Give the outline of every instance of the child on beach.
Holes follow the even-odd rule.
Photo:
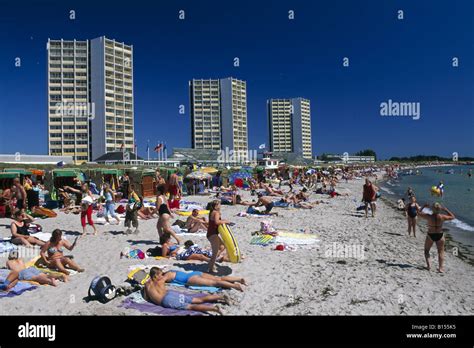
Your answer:
[[[138,234],[139,233],[138,226],[139,226],[138,219],[138,212],[142,206],[143,204],[143,199],[140,197],[139,199],[137,195],[138,201],[137,201],[133,198],[132,197],[134,196],[130,196],[129,202],[127,205],[126,209],[125,222],[124,224],[127,229],[125,233],[127,234],[131,234],[132,232],[131,227],[133,226],[135,229],[134,234]]]

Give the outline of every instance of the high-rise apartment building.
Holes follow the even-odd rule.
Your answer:
[[[222,148],[232,149],[239,158],[246,159],[248,151],[247,113],[247,101],[246,82],[233,78],[220,79],[221,97],[221,122]]]
[[[192,148],[199,149],[212,149],[217,150],[221,149],[221,105],[219,80],[215,79],[194,79],[189,83],[190,89],[191,124]]]
[[[75,40],[48,40],[48,151],[50,155],[71,155],[77,164],[95,159],[108,152],[120,150],[134,152],[133,71],[133,47],[102,37],[92,40],[79,41]]]
[[[223,79],[194,79],[189,83],[190,89],[191,120],[192,138],[192,147],[196,149],[206,149],[223,150],[227,148],[239,154],[240,158],[245,158],[248,148],[246,82],[233,78],[225,78]]]
[[[120,150],[134,152],[134,121],[133,78],[133,47],[104,37],[100,37],[90,41],[90,69],[91,77],[90,81],[91,101],[95,107],[95,116],[91,120],[91,158],[95,159],[106,153]]]
[[[89,68],[88,64],[89,48],[88,41],[48,40],[47,48],[48,58],[48,149],[49,155],[66,156],[72,156],[76,164],[89,160],[89,120],[91,112],[89,90]]]
[[[276,152],[293,152],[305,158],[312,158],[311,120],[310,101],[303,98],[293,98],[291,99],[271,99],[267,101],[269,125],[269,138],[271,151]]]

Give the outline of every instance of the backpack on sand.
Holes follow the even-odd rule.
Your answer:
[[[115,298],[117,294],[117,290],[115,286],[111,282],[110,278],[106,276],[96,276],[92,281],[89,288],[88,294],[90,298],[93,298],[105,304]]]

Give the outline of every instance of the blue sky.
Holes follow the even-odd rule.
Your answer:
[[[352,153],[365,148],[373,148],[380,157],[426,154],[474,156],[474,68],[473,1],[368,0],[296,1],[113,1],[0,1],[0,126],[2,130],[0,153],[16,153],[42,154],[47,152],[46,39],[90,39],[103,35],[134,45],[135,131],[140,155],[145,156],[146,141],[165,140],[169,147],[190,147],[190,128],[188,82],[191,78],[219,78],[231,76],[247,80],[249,145],[253,149],[268,141],[266,102],[268,98],[303,97],[310,99],[312,104],[313,153]],[[418,121],[407,117],[380,117],[380,103],[388,100],[420,103],[421,117]],[[350,67],[342,67],[342,57],[349,57]],[[179,104],[185,104],[187,114],[179,115]],[[459,67],[452,68],[452,57],[459,57]],[[240,57],[240,67],[233,67],[233,57]],[[76,20],[69,20],[70,9],[76,10]],[[14,65],[16,56],[21,58],[23,64],[18,68]],[[288,10],[295,11],[295,20],[288,20]],[[185,10],[185,20],[178,20],[178,12]],[[397,20],[397,12],[404,10],[404,20]]]

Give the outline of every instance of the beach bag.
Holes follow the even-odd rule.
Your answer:
[[[116,297],[116,287],[112,283],[109,277],[105,276],[96,276],[92,281],[89,288],[88,292],[88,296],[91,298],[96,299],[100,302],[104,304],[110,301]]]
[[[125,213],[125,209],[123,205],[119,205],[116,209],[116,211],[115,209],[116,213],[121,214]]]

